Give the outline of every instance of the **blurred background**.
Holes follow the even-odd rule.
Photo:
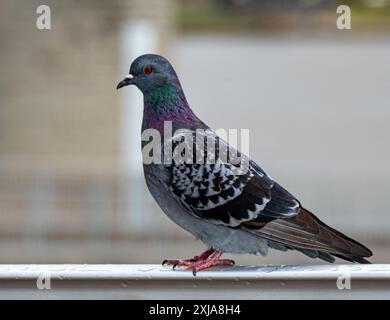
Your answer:
[[[329,0],[292,0],[288,1],[254,0],[177,1],[171,0],[88,0],[46,1],[0,0],[0,263],[160,263],[164,258],[190,257],[202,250],[204,246],[167,219],[147,192],[142,173],[140,143],[142,96],[134,87],[116,92],[116,85],[127,73],[131,62],[136,56],[148,52],[160,53],[169,58],[177,70],[190,103],[197,114],[213,128],[250,128],[250,155],[274,178],[288,189],[325,222],[362,242],[374,251],[373,262],[390,262],[390,222],[389,209],[390,187],[390,0],[335,1]],[[269,257],[235,256],[236,263],[322,263],[299,254],[270,251]],[[351,30],[339,30],[336,26],[338,4],[349,4],[352,14]],[[43,3],[51,8],[51,30],[38,30],[36,8]]]

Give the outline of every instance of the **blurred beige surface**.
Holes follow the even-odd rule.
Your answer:
[[[390,39],[388,33],[370,29],[349,33],[334,30],[332,11],[320,12],[327,17],[318,24],[312,16],[310,27],[289,21],[291,32],[276,32],[253,30],[207,32],[203,30],[183,32],[173,19],[178,6],[172,1],[87,1],[82,5],[75,1],[60,2],[49,1],[52,10],[53,30],[39,31],[35,27],[37,1],[26,2],[0,0],[0,39],[2,43],[0,54],[0,221],[0,263],[91,262],[97,263],[122,262],[155,263],[167,257],[192,256],[204,248],[164,216],[148,194],[141,173],[123,166],[124,120],[128,116],[140,127],[142,103],[127,102],[127,94],[141,97],[134,87],[118,94],[115,85],[126,73],[131,61],[123,61],[123,29],[136,23],[150,25],[156,39],[157,50],[170,58],[176,68],[193,109],[213,128],[250,128],[250,155],[270,174],[327,223],[364,243],[374,251],[373,262],[389,261],[389,239],[388,196],[390,190],[389,145]],[[281,253],[272,251],[268,258],[241,256],[236,259],[240,263],[316,263],[298,253]],[[138,145],[133,145],[134,159],[138,157]],[[134,128],[136,142],[140,129]],[[148,10],[156,5],[162,10]]]

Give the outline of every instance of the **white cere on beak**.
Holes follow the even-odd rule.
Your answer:
[[[132,79],[133,77],[133,75],[129,74],[124,77],[127,79]]]

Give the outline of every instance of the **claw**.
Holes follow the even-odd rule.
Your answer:
[[[166,266],[164,265],[169,261],[166,259],[162,261],[162,266]]]

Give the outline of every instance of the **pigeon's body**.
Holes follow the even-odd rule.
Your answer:
[[[258,254],[266,255],[269,247],[284,251],[291,249],[297,250],[313,258],[317,257],[330,262],[334,262],[334,256],[356,262],[368,262],[363,258],[371,256],[371,252],[360,244],[326,225],[301,206],[300,202],[271,178],[254,162],[224,142],[205,124],[197,117],[189,106],[175,71],[165,58],[155,55],[145,55],[135,59],[129,72],[135,77],[127,77],[117,88],[133,83],[144,93],[144,113],[142,129],[153,129],[159,131],[163,142],[157,146],[160,150],[162,163],[148,163],[144,158],[144,173],[146,182],[150,192],[162,209],[170,219],[202,241],[209,249],[205,253],[190,260],[175,260],[169,261],[200,270],[215,265],[229,264],[230,260],[219,260],[223,252]],[[186,146],[192,146],[190,158],[194,161],[183,162],[174,157],[169,161],[164,161],[167,154],[183,142],[184,136],[194,138]],[[222,148],[241,157],[240,164],[234,163],[223,156]],[[173,133],[178,129],[185,129],[185,135],[181,132],[165,137],[164,126],[168,121],[171,125]],[[215,147],[209,160],[208,141],[214,142]]]
[[[245,253],[250,253],[254,254],[258,253],[267,254],[267,242],[264,240],[247,232],[238,229],[234,229],[221,225],[213,224],[206,220],[200,219],[187,212],[187,210],[183,210],[183,206],[173,197],[161,192],[163,190],[167,188],[167,182],[161,182],[160,178],[167,179],[169,174],[162,178],[160,173],[166,170],[163,166],[155,165],[145,166],[144,171],[146,182],[150,192],[161,208],[170,219],[178,225],[195,236],[198,239],[205,243],[207,247],[227,252],[240,254]]]

